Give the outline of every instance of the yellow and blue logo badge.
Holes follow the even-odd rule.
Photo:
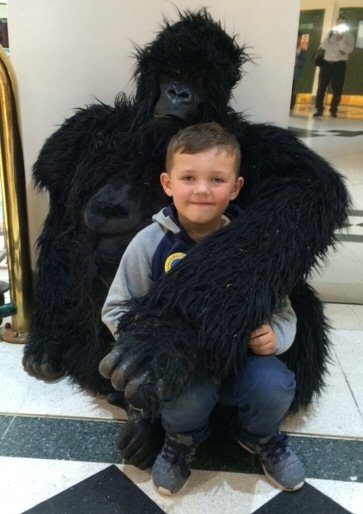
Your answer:
[[[182,252],[177,252],[168,256],[168,257],[165,262],[164,269],[164,270],[166,273],[170,271],[174,266],[186,256],[186,254]]]

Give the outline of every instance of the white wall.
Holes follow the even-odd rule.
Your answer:
[[[287,125],[295,46],[300,4],[298,0],[211,0],[207,3],[194,0],[137,0],[131,1],[108,0],[13,0],[9,4],[9,40],[11,59],[18,85],[19,99],[19,111],[28,188],[28,206],[31,246],[39,234],[46,209],[46,199],[33,190],[31,183],[31,168],[44,141],[66,117],[72,115],[73,109],[94,102],[96,98],[112,105],[115,95],[121,90],[132,92],[134,87],[130,81],[133,66],[132,41],[140,45],[152,40],[159,27],[164,15],[172,19],[177,19],[174,4],[181,9],[187,7],[193,9],[206,5],[215,19],[222,20],[228,32],[238,34],[238,43],[248,45],[255,57],[255,63],[246,65],[246,73],[242,82],[235,91],[234,107],[245,112],[252,121],[269,121],[283,126]]]

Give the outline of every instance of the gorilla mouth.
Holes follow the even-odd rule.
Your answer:
[[[183,118],[177,115],[173,114],[156,114],[156,112],[153,116],[154,119],[158,119],[172,121],[179,121],[177,122],[184,121],[184,119]]]
[[[172,114],[167,113],[165,114],[160,114],[154,113],[152,120],[154,126],[154,130],[158,131],[157,130],[158,125],[163,132],[169,134],[174,133],[186,125],[187,125],[188,121],[182,117]]]

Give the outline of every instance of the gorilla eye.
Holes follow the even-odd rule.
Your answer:
[[[160,79],[160,83],[163,84],[168,83],[172,80],[175,79],[180,80],[183,76],[182,72],[179,70],[174,70],[174,69],[167,72],[165,72],[161,75]]]

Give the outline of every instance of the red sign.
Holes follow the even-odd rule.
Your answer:
[[[308,49],[309,41],[309,34],[302,34],[301,39],[300,48],[306,50]]]

